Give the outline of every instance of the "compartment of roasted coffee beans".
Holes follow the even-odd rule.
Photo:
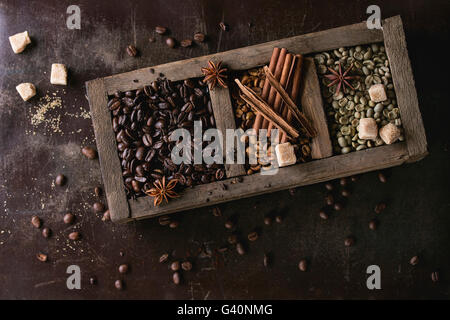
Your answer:
[[[108,106],[112,114],[112,124],[116,137],[118,154],[120,159],[126,192],[129,198],[144,196],[146,191],[154,187],[154,182],[167,183],[176,178],[176,190],[181,192],[181,189],[199,184],[203,184],[223,179],[225,175],[223,164],[175,164],[171,158],[171,152],[177,141],[170,141],[170,136],[175,129],[182,128],[188,130],[193,140],[194,134],[194,121],[201,121],[203,131],[216,127],[208,87],[200,79],[188,79],[183,81],[173,82],[164,78],[159,78],[148,85],[138,90],[123,92],[117,92],[109,98]],[[192,142],[192,152],[195,146]],[[205,147],[206,142],[201,146]]]

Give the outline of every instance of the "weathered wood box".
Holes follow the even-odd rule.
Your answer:
[[[147,68],[89,81],[86,84],[106,194],[112,220],[121,223],[219,203],[266,193],[325,181],[420,160],[427,154],[427,142],[420,112],[402,24],[400,15],[383,20],[383,30],[368,30],[365,22],[314,33],[307,34],[206,56],[166,64],[153,67],[154,73]],[[308,112],[320,134],[312,143],[313,152],[317,153],[316,160],[283,168],[274,177],[257,174],[246,176],[242,165],[225,165],[227,179],[186,189],[182,197],[171,201],[158,207],[154,207],[151,197],[141,197],[136,200],[127,199],[124,188],[121,167],[111,120],[111,114],[107,106],[107,97],[117,91],[135,90],[155,80],[159,73],[163,73],[167,78],[174,81],[201,76],[201,67],[206,65],[208,60],[223,61],[231,70],[245,70],[267,64],[274,46],[283,47],[294,53],[306,54],[348,46],[367,44],[376,42],[383,42],[390,62],[391,71],[404,131],[405,141],[341,155],[330,156],[330,139],[323,110],[318,81],[308,81],[309,87],[303,89],[301,104],[306,114]],[[225,89],[211,90],[211,98],[217,129],[236,128],[229,90]],[[308,67],[303,71],[317,77],[313,67]],[[236,183],[236,176],[241,176],[240,182]]]

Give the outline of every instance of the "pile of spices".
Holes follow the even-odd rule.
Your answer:
[[[335,154],[343,154],[353,151],[357,151],[385,144],[381,138],[377,136],[376,140],[360,139],[358,135],[358,126],[361,118],[374,118],[379,128],[391,123],[398,127],[402,133],[401,121],[388,60],[383,43],[375,43],[370,45],[341,48],[316,54],[314,58],[318,72],[325,104],[326,111]],[[377,103],[371,100],[368,90],[374,84],[383,84],[386,89],[387,100]],[[345,81],[337,81],[331,85],[335,78],[329,68],[340,74],[345,75]],[[398,140],[403,142],[404,138],[402,134]]]

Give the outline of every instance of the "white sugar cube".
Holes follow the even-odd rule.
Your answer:
[[[288,142],[276,145],[275,150],[276,155],[279,167],[282,167],[290,165],[295,164],[297,159],[294,151],[294,147]]]
[[[16,85],[16,90],[17,90],[24,101],[26,101],[33,97],[36,93],[36,89],[34,85],[31,83],[22,83],[17,86]]]
[[[64,64],[54,63],[53,65],[52,63],[51,74],[51,81],[50,79],[51,84],[62,85],[67,85],[67,70],[65,65]]]
[[[375,84],[370,87],[368,91],[371,99],[374,102],[381,102],[387,100],[387,97],[384,85],[382,84]]]
[[[378,133],[378,128],[375,119],[371,118],[361,118],[359,122],[358,131],[358,135],[360,139],[371,140],[376,140]]]
[[[401,134],[399,128],[393,124],[392,123],[388,123],[379,130],[379,134],[382,140],[387,144],[391,144],[398,140]]]
[[[15,34],[15,35],[9,37],[9,39],[11,46],[15,54],[21,53],[24,50],[27,45],[31,43],[31,41],[27,31],[23,31],[25,32]]]

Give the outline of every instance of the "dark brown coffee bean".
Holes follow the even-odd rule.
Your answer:
[[[378,174],[378,178],[380,182],[385,183],[387,182],[387,179],[384,173],[380,172]]]
[[[42,262],[44,262],[48,261],[48,255],[41,252],[37,254],[37,259]]]
[[[350,178],[352,182],[356,182],[357,181],[359,177],[357,176],[351,176]]]
[[[55,184],[59,186],[63,186],[66,182],[66,177],[62,174],[58,174],[55,179]]]
[[[155,28],[155,32],[158,34],[162,35],[166,33],[167,30],[168,29],[162,26],[156,26]]]
[[[170,37],[169,36],[166,40],[166,45],[171,48],[174,48],[176,46],[176,42],[174,38]]]
[[[102,220],[102,221],[107,222],[105,221],[110,221],[111,219],[110,213],[109,209],[107,210],[103,213]]]
[[[100,197],[103,193],[102,189],[99,187],[95,187],[94,190],[94,194],[98,197]]]
[[[66,213],[63,218],[64,223],[67,224],[72,224],[74,222],[75,216],[71,213]]]
[[[95,202],[93,205],[93,210],[96,212],[103,212],[105,209],[105,207],[103,203],[99,202]]]
[[[229,28],[227,24],[222,21],[222,22],[219,23],[219,27],[224,31],[228,31]]]
[[[115,288],[118,290],[123,290],[124,288],[124,284],[122,280],[116,280],[114,284]]]
[[[121,264],[123,265],[120,265],[118,269],[119,273],[124,274],[126,274],[128,272],[129,268],[130,267],[126,264]]]
[[[325,185],[325,187],[328,191],[332,191],[334,188],[333,184],[331,182],[327,182]]]
[[[268,216],[267,216],[265,217],[264,218],[264,224],[268,226],[272,224],[272,218]]]
[[[31,220],[31,224],[36,228],[40,228],[42,224],[41,220],[38,216],[34,215],[35,216],[32,216]]]
[[[344,189],[341,191],[341,195],[344,197],[350,197],[351,193],[348,189]]]
[[[234,224],[233,221],[229,220],[225,222],[225,227],[226,229],[230,229],[234,228]]]
[[[374,219],[370,221],[369,224],[369,229],[372,230],[376,230],[378,226],[378,221],[375,219]]]
[[[299,270],[303,272],[307,271],[307,261],[304,259],[300,260],[300,261],[298,265]]]
[[[229,238],[227,240],[229,244],[233,245],[237,243],[238,241],[238,237],[234,234],[231,235],[227,237]]]
[[[97,151],[91,147],[86,147],[88,146],[84,147],[83,146],[82,151],[81,149],[83,155],[87,158],[92,160],[97,158]]]
[[[44,238],[49,238],[51,235],[51,231],[48,227],[44,227],[42,230],[42,234]]]
[[[76,232],[71,232],[68,237],[69,237],[70,240],[79,240],[81,236],[79,232],[75,231]]]
[[[410,259],[410,263],[412,266],[416,266],[419,262],[419,258],[418,256],[414,256]]]
[[[158,219],[160,225],[165,226],[169,225],[171,222],[170,217],[168,216],[160,216]]]
[[[189,261],[186,261],[182,262],[181,266],[184,271],[190,271],[192,268],[192,263]]]
[[[269,255],[265,253],[263,257],[263,263],[264,267],[268,267],[270,264],[270,260]]]
[[[241,244],[240,242],[236,244],[236,249],[239,255],[244,255],[245,253],[245,249],[243,245],[242,246],[242,242]]]
[[[164,262],[168,261],[169,255],[168,253],[165,253],[161,255],[159,259],[160,264],[161,263],[165,263]]]
[[[336,202],[333,207],[335,211],[341,211],[343,208],[343,204],[339,202]]]
[[[181,46],[184,47],[188,47],[192,46],[192,40],[188,39],[184,39],[186,40],[182,40],[180,43]]]
[[[89,283],[92,285],[96,285],[97,283],[97,278],[95,276],[91,276],[89,280]]]
[[[439,282],[439,272],[437,271],[433,271],[431,274],[431,278],[432,282],[436,283]]]
[[[170,267],[172,271],[178,271],[180,268],[180,263],[179,261],[175,261],[171,263]]]
[[[152,36],[153,37],[149,37],[149,41],[150,43],[154,43],[156,40],[156,38]]]
[[[386,209],[387,206],[385,202],[381,202],[377,204],[374,209],[375,213],[379,214]]]
[[[127,54],[131,57],[136,57],[137,53],[137,50],[135,46],[133,45],[129,45],[126,49]]]
[[[355,243],[355,238],[352,236],[350,236],[346,238],[345,237],[344,244],[347,247],[353,246]]]
[[[348,183],[348,179],[346,178],[341,178],[340,181],[340,185],[342,186],[346,186]]]
[[[332,206],[334,203],[334,197],[331,193],[327,195],[325,199],[326,200],[326,204],[329,206]]]
[[[194,40],[200,42],[204,42],[206,37],[205,36],[203,33],[199,32],[198,32],[194,34]]]
[[[219,207],[213,207],[212,210],[213,215],[216,217],[221,217],[222,215],[222,213]]]
[[[174,272],[172,277],[173,281],[173,282],[175,285],[179,285],[181,281],[181,276],[179,272]]]
[[[256,241],[258,238],[258,233],[255,231],[254,231],[248,234],[248,240],[251,241]]]
[[[169,228],[174,229],[178,227],[179,226],[179,222],[177,221],[173,221],[169,224]]]
[[[320,218],[325,219],[323,220],[327,220],[329,217],[325,210],[323,209],[319,211],[319,214]]]

